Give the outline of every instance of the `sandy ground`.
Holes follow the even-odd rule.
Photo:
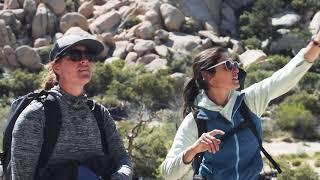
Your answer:
[[[268,152],[269,154],[277,156],[277,155],[288,154],[306,153],[310,155],[311,155],[316,152],[320,152],[320,142],[305,142],[291,143],[280,141],[274,141],[270,143],[264,143],[263,146]]]
[[[314,153],[319,152],[320,152],[320,142],[303,142],[291,143],[280,141],[274,141],[270,143],[263,143],[263,147],[267,150],[267,152],[273,156],[281,155],[286,154],[294,154],[305,153],[312,156]],[[314,160],[308,160],[308,164],[310,164],[320,176],[320,168],[314,166]]]

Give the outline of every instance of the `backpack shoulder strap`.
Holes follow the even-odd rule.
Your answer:
[[[272,164],[274,167],[278,172],[279,173],[283,172],[278,164],[272,157],[265,149],[262,145],[262,141],[260,137],[259,139],[259,135],[257,130],[256,127],[252,121],[251,117],[249,113],[250,111],[248,107],[245,103],[243,100],[240,106],[240,112],[243,117],[245,120],[245,121],[249,122],[249,128],[253,133],[257,139],[258,139],[260,148],[263,153],[266,157]]]
[[[55,145],[57,141],[59,135],[61,124],[61,110],[58,102],[55,98],[53,94],[52,96],[49,91],[48,96],[44,99],[42,101],[44,107],[45,117],[45,124],[43,132],[44,132],[43,142],[39,158],[38,166],[37,170],[40,168],[44,168],[47,164],[50,157],[53,151]]]
[[[97,122],[99,129],[101,137],[101,141],[103,148],[104,153],[107,154],[109,153],[108,144],[106,140],[106,134],[104,126],[103,108],[104,110],[103,106],[96,102],[92,100],[88,100],[87,104],[92,111]]]
[[[3,151],[4,152],[0,153],[0,157],[1,163],[3,167],[3,174],[7,174],[7,166],[9,165],[11,157],[11,152],[12,132],[16,121],[22,112],[33,100],[37,100],[41,98],[43,96],[47,96],[48,92],[44,90],[43,90],[39,92],[32,92],[28,94],[18,98],[12,103],[11,107],[7,121],[7,123],[4,129],[3,134]]]
[[[192,111],[194,119],[197,125],[198,133],[198,139],[203,133],[207,132],[206,121],[199,119],[198,116],[199,110],[197,109]],[[192,162],[192,166],[194,170],[194,176],[198,175],[199,173],[199,171],[200,165],[204,155],[204,152],[203,152],[196,154]]]

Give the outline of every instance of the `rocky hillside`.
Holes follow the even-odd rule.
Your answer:
[[[285,10],[280,14],[276,14],[271,18],[273,27],[278,35],[276,39],[265,39],[259,49],[251,50],[243,46],[239,38],[239,16],[244,9],[252,6],[254,0],[144,0],[93,0],[89,1],[81,0],[1,0],[0,4],[0,64],[7,70],[24,67],[32,71],[39,71],[47,61],[48,51],[56,39],[67,33],[79,33],[85,35],[91,34],[104,43],[106,49],[98,56],[101,61],[109,62],[118,58],[123,59],[128,66],[133,66],[138,63],[145,64],[146,68],[151,71],[167,68],[169,52],[177,52],[192,55],[200,50],[217,45],[228,47],[232,53],[239,56],[240,61],[246,66],[253,62],[260,61],[266,58],[265,52],[278,52],[290,48],[302,47],[306,42],[291,32],[290,28],[299,23],[303,23],[309,26],[309,31],[314,34],[320,27],[320,12],[305,12],[301,14],[291,10]]]

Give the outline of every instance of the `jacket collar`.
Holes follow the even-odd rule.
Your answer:
[[[211,111],[216,111],[218,112],[225,118],[229,121],[231,121],[233,113],[235,109],[233,108],[237,108],[239,107],[234,107],[238,97],[240,94],[240,92],[238,91],[231,91],[229,97],[228,103],[223,107],[223,106],[216,105],[214,102],[209,99],[204,90],[201,90],[199,94],[197,96],[194,102],[194,105]]]

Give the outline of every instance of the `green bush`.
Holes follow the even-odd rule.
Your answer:
[[[315,116],[320,116],[319,108],[320,109],[319,95],[314,94],[310,94],[305,91],[301,91],[298,93],[296,93],[286,98],[284,101],[285,102],[289,104],[298,103],[296,104],[301,104]],[[306,84],[305,86],[307,86]],[[304,87],[303,89],[305,89]]]
[[[299,82],[299,87],[300,85],[301,89],[306,91],[311,94],[314,93],[315,90],[320,90],[320,84],[319,80],[320,76],[318,73],[310,72],[308,72]]]
[[[144,67],[140,66],[133,68],[125,67],[124,61],[121,60],[113,62],[112,64],[95,63],[95,73],[90,83],[87,88],[87,92],[89,96],[94,96],[99,98],[100,102],[107,103],[107,101],[117,104],[120,101],[127,101],[140,105],[144,105],[152,110],[156,110],[169,107],[169,103],[172,99],[175,93],[175,89],[173,87],[173,81],[168,75],[168,71],[165,70],[159,71],[156,73],[147,72]]]
[[[244,40],[243,43],[247,50],[248,49],[260,49],[262,41],[257,38],[255,37],[257,36],[252,36],[254,37],[251,37],[247,39]]]
[[[293,161],[292,164],[293,166],[297,166],[296,167],[301,165],[301,160],[297,160],[297,159]]]
[[[6,121],[10,110],[10,106],[3,106],[5,107],[1,107],[0,110],[0,132],[4,132],[3,131],[5,127]],[[2,137],[3,133],[1,133],[0,136],[0,148],[2,151]]]
[[[276,13],[281,11],[282,9],[281,8],[284,3],[282,0],[257,0],[254,4],[250,10],[243,11],[243,12],[240,16],[240,38],[243,39],[247,39],[256,35],[258,39],[266,39],[271,35],[273,34],[273,28],[271,25],[271,20],[270,18]]]
[[[273,56],[269,56],[267,61],[264,61],[259,63],[253,64],[246,70],[247,72],[247,76],[245,82],[245,86],[247,87],[255,83],[259,82],[264,79],[271,76],[273,73],[287,64],[289,60],[289,57],[280,55],[271,55]]]
[[[274,72],[280,69],[286,65],[289,61],[290,58],[286,56],[280,55],[270,55],[272,56],[268,56],[267,60],[260,63],[254,64],[251,66],[250,67],[248,70],[249,74],[251,72],[263,70],[266,71],[272,71]]]
[[[252,72],[248,70],[248,72],[245,82],[245,87],[247,87],[255,83],[259,82],[264,79],[271,76],[274,73],[271,71],[266,71],[262,69],[258,71],[254,71]]]
[[[278,175],[277,180],[313,180],[319,180],[319,176],[318,175],[314,170],[313,168],[306,164],[304,164],[295,169],[286,169],[282,171],[284,172]]]
[[[160,177],[160,171],[159,167],[165,158],[168,151],[172,143],[174,137],[175,127],[174,123],[163,123],[154,125],[148,124],[143,125],[140,132],[133,142],[133,150],[131,156],[133,162],[134,174],[135,178],[142,177],[157,179],[161,178]],[[135,124],[131,121],[123,121],[118,124],[119,130],[125,142],[126,146],[128,146],[128,140],[126,136],[130,134],[131,130]]]
[[[315,118],[310,111],[306,110],[304,106],[301,104],[297,104],[287,103],[285,102],[280,104],[277,110],[276,109],[274,120],[275,118],[276,123],[282,130],[286,130],[292,132],[294,137],[298,138],[309,139],[317,138],[318,134],[316,130],[316,125],[317,123]]]
[[[166,59],[168,60],[169,71],[173,73],[174,72],[180,72],[185,73],[191,68],[192,64],[192,59],[193,55],[187,55],[174,50],[171,50],[169,49]],[[195,54],[197,53],[196,51],[191,54]]]
[[[156,74],[150,73],[146,73],[136,77],[133,83],[134,87],[134,92],[138,94],[140,96],[138,96],[146,106],[150,108],[155,110],[169,107],[169,103],[173,98],[173,96],[175,93],[173,86],[173,81],[166,75],[161,74],[161,72],[157,72]]]
[[[320,1],[316,0],[289,0],[290,3],[293,8],[301,12],[306,12],[307,10],[312,11],[318,11],[320,8]]]
[[[19,69],[16,70],[11,72],[6,76],[0,79],[0,96],[8,96],[10,95],[15,97],[24,95],[39,88],[40,87],[41,79],[39,74],[37,74],[31,73],[25,70]]]
[[[139,103],[139,97],[140,97],[137,92],[134,91],[133,85],[132,83],[127,81],[122,83],[114,79],[108,87],[108,89],[106,92],[107,96],[113,96],[120,100],[130,101],[135,103]]]
[[[199,31],[200,29],[201,31],[201,28],[197,22],[191,18],[187,18],[185,22],[182,25],[180,31],[188,34],[193,34]]]
[[[94,64],[94,72],[91,80],[86,87],[86,92],[88,95],[89,96],[93,96],[106,91],[107,87],[111,82],[113,77],[113,74],[111,65],[102,63],[103,62],[98,62]]]

